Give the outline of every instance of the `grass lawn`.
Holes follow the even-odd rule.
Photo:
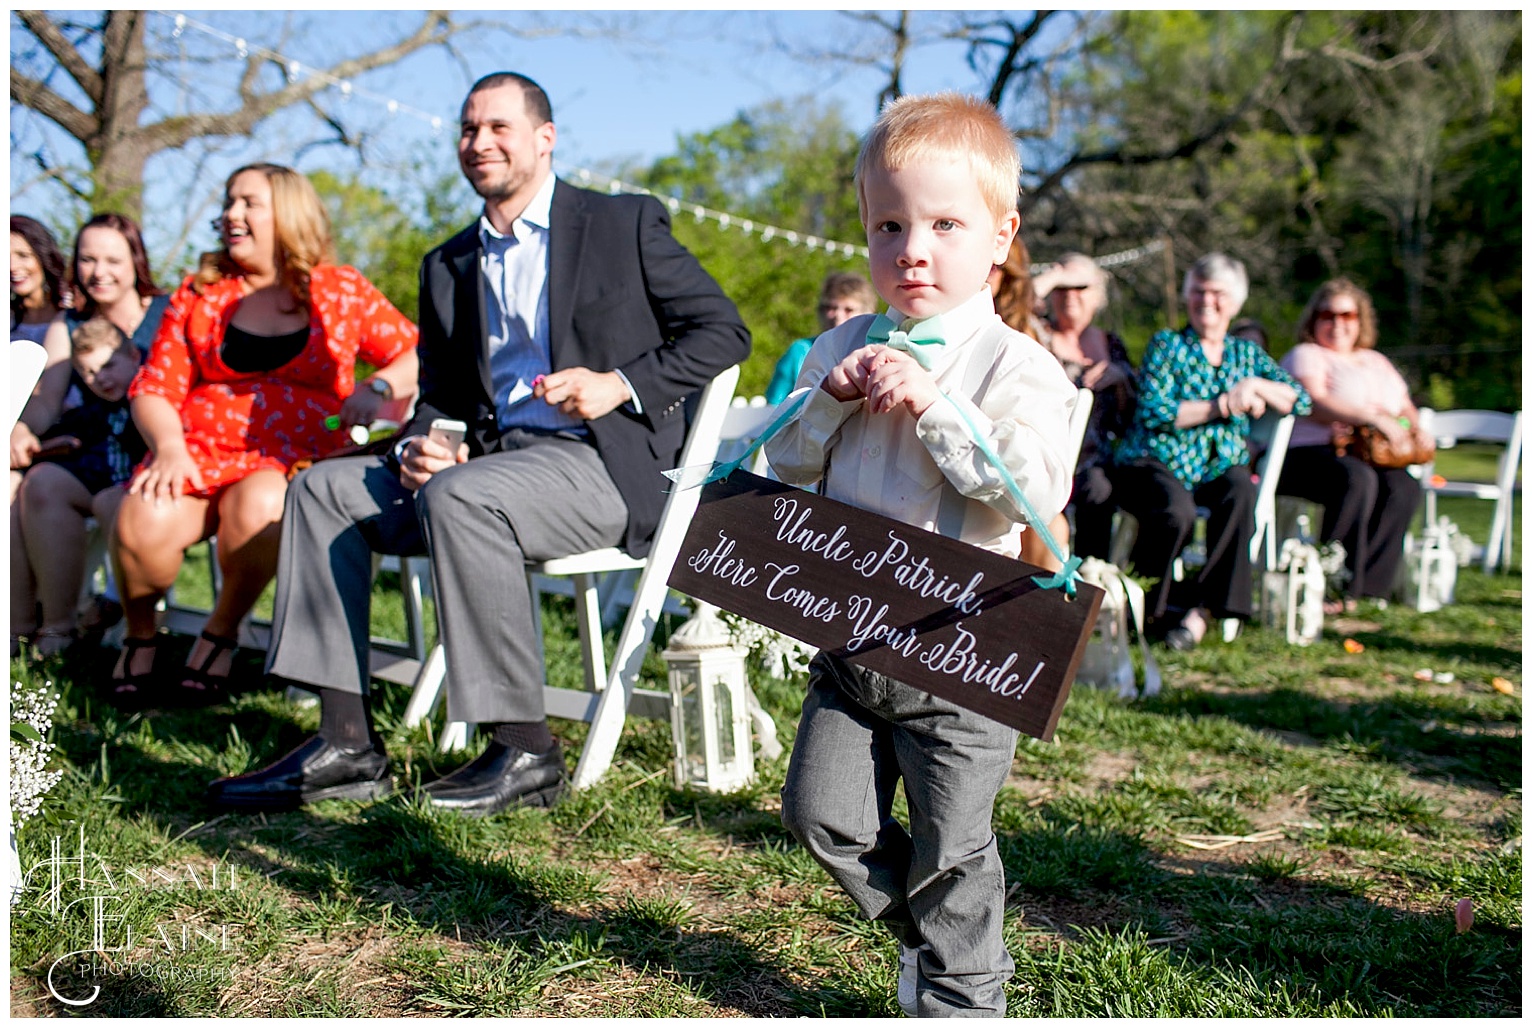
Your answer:
[[[55,835],[71,857],[84,827],[89,885],[65,882],[62,901],[105,895],[104,945],[128,948],[58,964],[52,984],[66,998],[101,994],[77,1012],[90,1016],[895,1016],[896,946],[880,927],[866,922],[782,827],[777,813],[786,757],[763,766],[753,788],[724,798],[681,793],[670,784],[668,725],[631,721],[610,775],[550,811],[517,811],[481,822],[437,814],[400,796],[371,806],[336,802],[278,817],[215,816],[200,801],[207,780],[261,766],[316,729],[317,715],[259,687],[257,658],[249,656],[247,689],[213,710],[123,717],[97,698],[110,655],[74,654],[36,667],[13,661],[12,678],[55,682],[63,691],[54,734],[67,774],[19,837],[25,867],[47,859]],[[1072,694],[1052,744],[1023,739],[993,819],[1008,873],[1006,937],[1019,969],[1008,990],[1011,1016],[1518,1016],[1521,1012],[1522,599],[1520,562],[1507,574],[1460,573],[1456,605],[1427,616],[1397,604],[1330,621],[1320,642],[1301,649],[1252,624],[1235,644],[1211,643],[1188,655],[1158,650],[1167,688],[1158,698],[1129,706],[1082,687]],[[12,1015],[67,1013],[44,981],[57,958],[93,947],[89,903],[53,912],[35,891],[11,910]],[[381,689],[380,726],[402,778],[433,777],[467,758],[441,760],[428,728],[402,729],[406,689]],[[755,688],[790,746],[803,684],[760,676]],[[566,682],[580,676],[567,608],[550,600],[550,664]],[[1482,542],[1490,505],[1444,500],[1443,510]],[[377,632],[400,635],[396,595],[379,586]],[[1457,932],[1452,909],[1464,897],[1473,903],[1472,930]],[[585,725],[554,721],[567,749],[579,746]],[[1416,679],[1423,668],[1453,674],[1450,683]],[[193,599],[198,567],[189,567],[181,597]]]

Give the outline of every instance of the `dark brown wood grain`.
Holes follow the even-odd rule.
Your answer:
[[[1102,590],[1082,583],[1072,600],[1060,590],[1040,588],[1033,579],[1043,569],[748,473],[736,472],[727,479],[707,485],[669,580],[672,587],[1043,739],[1051,739],[1102,600]]]

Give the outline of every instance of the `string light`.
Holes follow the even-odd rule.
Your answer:
[[[259,46],[251,47],[247,40],[224,32],[181,13],[155,12],[173,21],[172,37],[179,38],[188,27],[233,45],[240,59],[252,54],[285,67],[291,79],[295,80],[305,71],[339,91],[345,101],[355,96],[378,103],[392,115],[403,113],[429,125],[434,137],[441,133],[444,123],[442,118],[400,102],[394,98],[371,92],[321,70],[305,68],[299,61]],[[845,258],[869,257],[866,245],[830,240],[771,225],[758,225],[752,219],[694,204],[688,205],[675,196],[659,196],[673,215],[688,207],[696,222],[713,220],[722,232],[733,228],[752,236],[758,229],[763,242],[783,241],[793,248],[802,245],[811,250],[821,250],[832,256],[838,253]],[[567,168],[582,184],[603,183],[610,194],[626,193],[654,195],[650,190],[593,172],[584,168]],[[1165,243],[1157,239],[1138,247],[1096,259],[1095,264],[1104,269],[1128,264],[1163,250]],[[1051,265],[1041,263],[1030,265],[1032,274],[1039,274]]]

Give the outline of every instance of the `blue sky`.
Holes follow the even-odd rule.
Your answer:
[[[460,42],[467,68],[441,51],[423,52],[357,79],[349,100],[330,89],[323,99],[374,134],[372,175],[387,178],[392,167],[413,162],[448,171],[454,167],[452,126],[468,80],[491,70],[514,69],[539,80],[551,96],[559,129],[558,166],[602,168],[622,159],[651,159],[673,151],[678,135],[710,129],[728,121],[738,111],[771,99],[813,95],[840,106],[849,124],[861,131],[872,119],[881,77],[875,72],[790,61],[772,41],[778,36],[825,45],[851,39],[860,27],[837,12],[708,12],[556,12],[546,16],[559,25],[581,29],[584,38],[555,34],[528,39],[481,32]],[[414,11],[296,13],[279,11],[188,12],[180,38],[165,43],[186,48],[183,74],[191,89],[164,86],[152,95],[158,114],[193,107],[230,89],[239,68],[232,36],[269,48],[309,68],[330,65],[338,56],[358,53],[419,21]],[[306,169],[356,170],[356,158],[339,147],[312,147],[317,122],[310,116],[291,111],[270,120],[251,139],[227,141],[198,165],[185,153],[152,162],[144,228],[152,251],[163,256],[189,230],[188,244],[199,247],[212,242],[205,223],[216,211],[216,197],[226,172],[251,159],[269,159]],[[37,115],[12,108],[12,208],[33,214],[59,199],[46,185],[27,185],[37,174],[23,156],[46,137],[54,160],[80,160],[80,152]],[[959,49],[949,45],[922,51],[904,80],[905,91],[973,86]],[[388,113],[386,100],[444,119],[441,133],[407,112]],[[151,32],[169,36],[174,9],[151,21]],[[603,38],[597,30],[611,20],[620,22],[620,38]],[[462,18],[490,18],[490,12],[459,12]],[[221,59],[198,65],[198,56]],[[511,14],[524,26],[530,16]],[[61,72],[52,81],[69,86]]]

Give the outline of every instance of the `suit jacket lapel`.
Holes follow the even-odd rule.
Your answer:
[[[550,212],[548,296],[549,300],[549,333],[552,365],[555,370],[563,366],[561,356],[572,333],[572,317],[587,218],[587,213],[579,192],[562,181],[556,181]]]
[[[487,339],[484,330],[483,282],[479,269],[480,247],[477,222],[458,235],[454,245],[443,256],[446,273],[433,284],[433,299],[444,320],[443,331],[454,344],[473,348],[480,379],[486,395],[493,396]]]

